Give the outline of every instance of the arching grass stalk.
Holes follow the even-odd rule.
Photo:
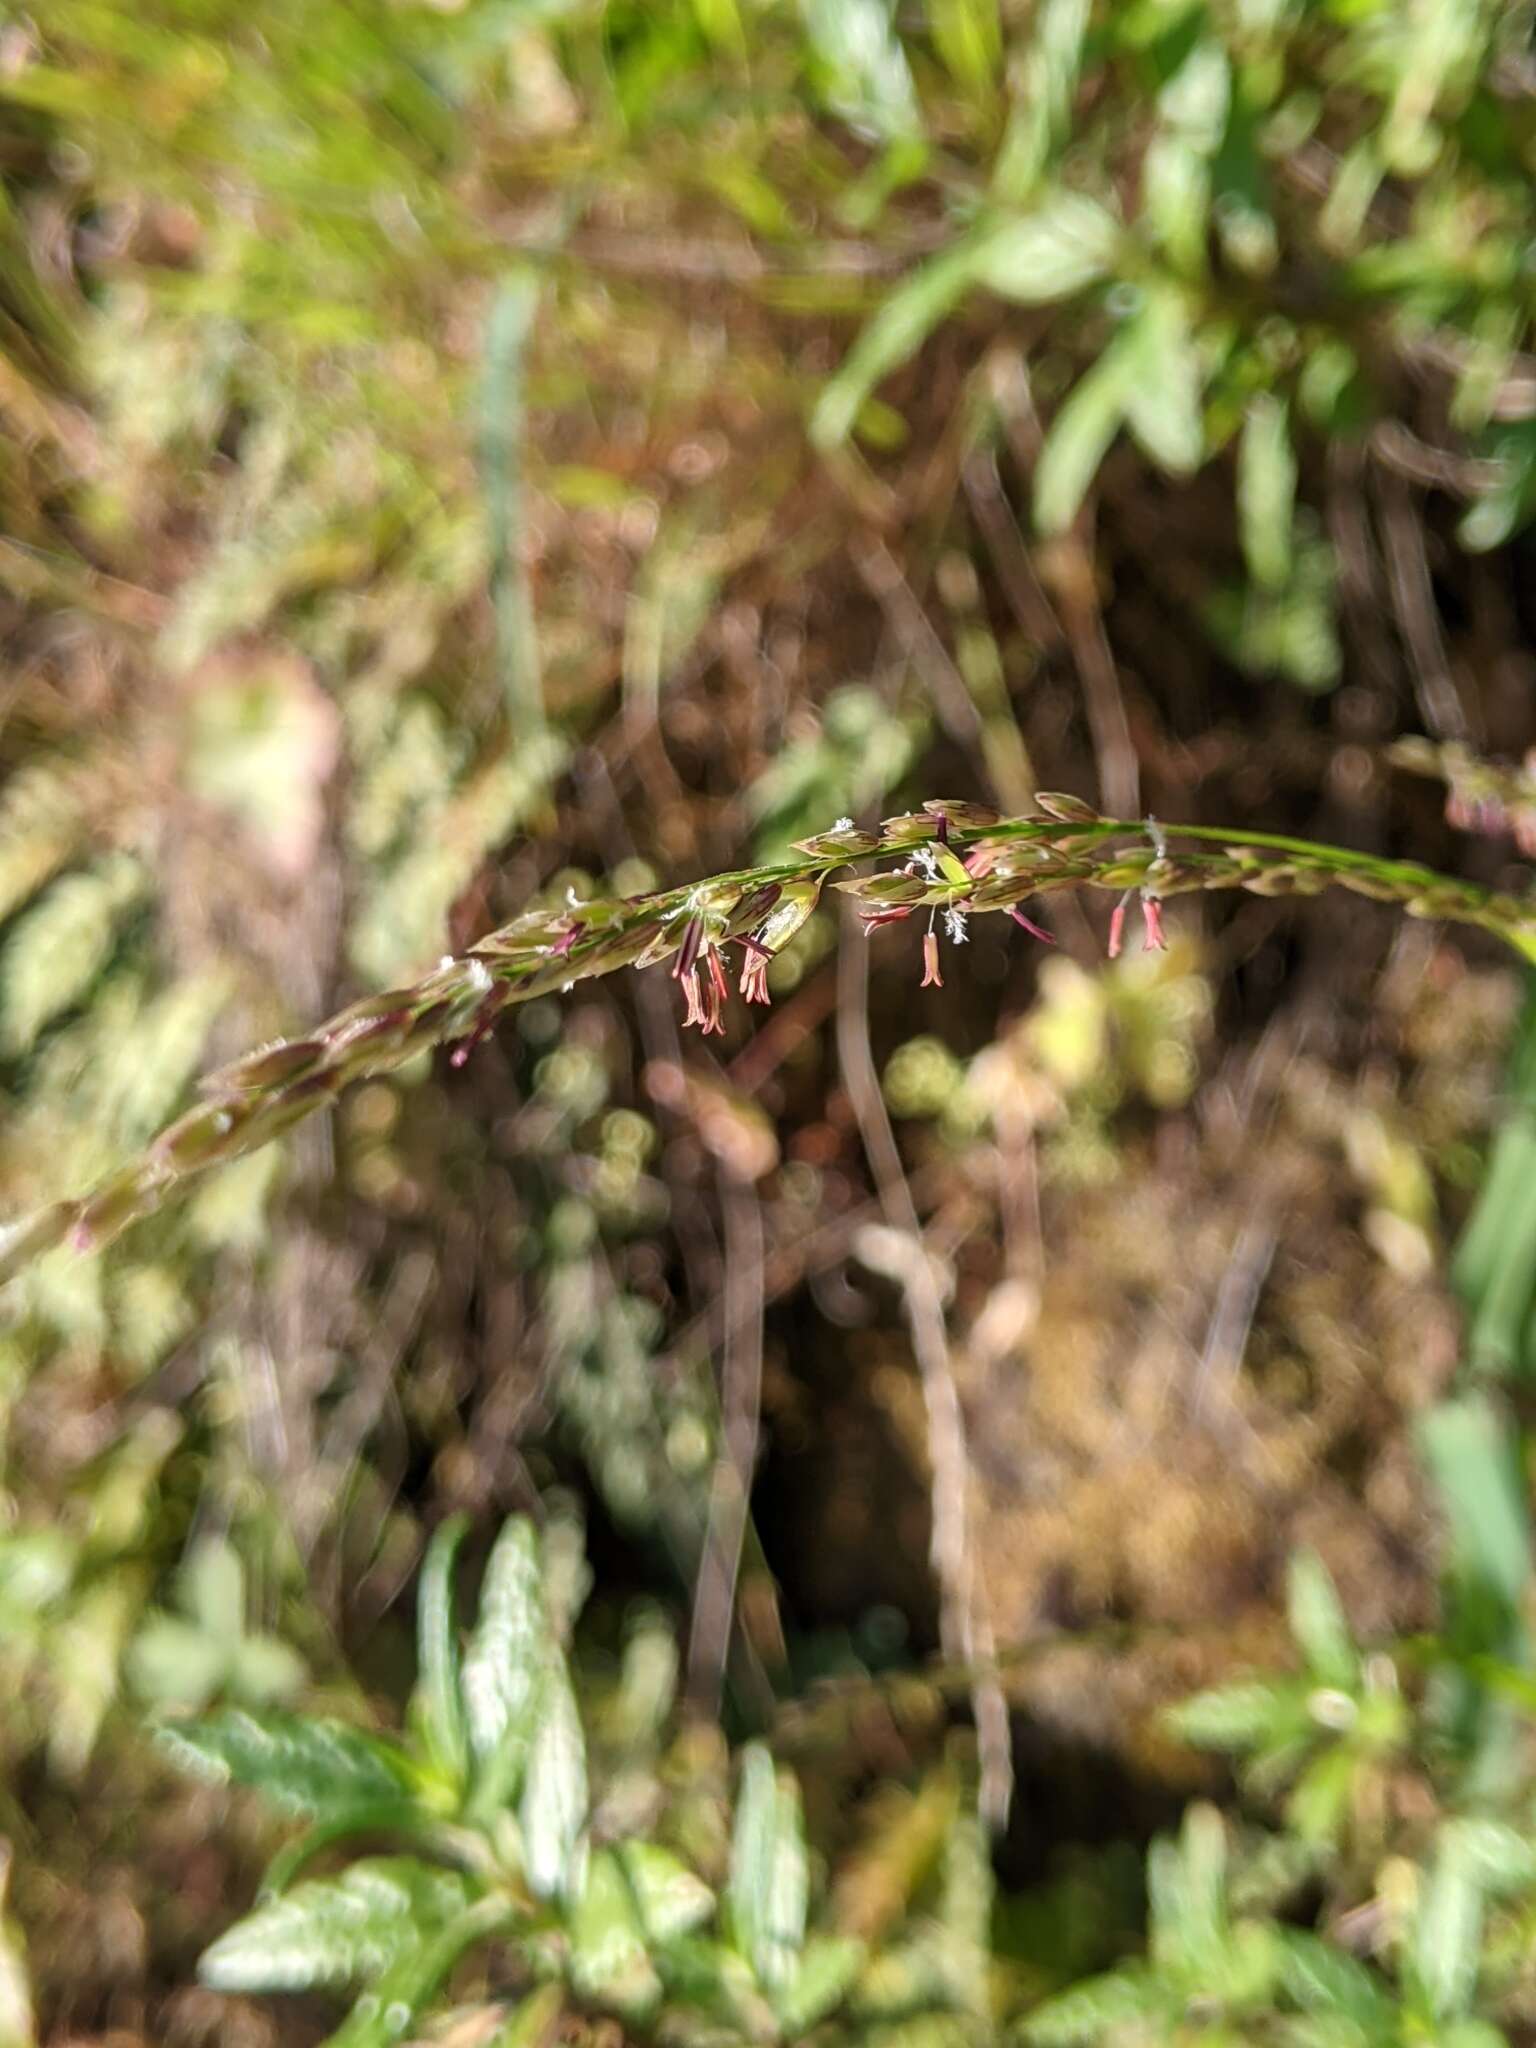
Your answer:
[[[1312,895],[1334,884],[1401,907],[1411,916],[1466,922],[1492,931],[1536,964],[1536,901],[1490,891],[1416,865],[1280,835],[1103,818],[1075,797],[1040,795],[1041,817],[1002,819],[978,804],[935,800],[868,833],[847,823],[797,844],[794,858],[635,898],[594,900],[525,914],[496,930],[413,985],[357,1002],[304,1037],[271,1044],[204,1080],[201,1101],[95,1190],[0,1228],[0,1281],[60,1241],[95,1248],[166,1203],[182,1179],[258,1149],[336,1099],[353,1082],[395,1070],[424,1049],[447,1044],[459,1065],[508,1007],[618,969],[673,961],[691,1022],[715,1032],[731,989],[728,962],[747,1001],[767,1001],[766,963],[794,936],[836,870],[871,857],[896,861],[873,874],[831,883],[856,898],[867,931],[926,912],[924,982],[941,985],[938,933],[963,943],[970,916],[1002,911],[1040,939],[1049,937],[1019,906],[1059,890],[1086,887],[1115,892],[1109,947],[1120,950],[1127,904],[1139,897],[1147,945],[1161,946],[1163,899],[1196,890],[1238,888],[1267,895]]]

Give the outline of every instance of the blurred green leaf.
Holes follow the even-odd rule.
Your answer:
[[[1466,2012],[1476,1984],[1483,1923],[1483,1900],[1472,1857],[1464,1840],[1450,1830],[1443,1830],[1414,1915],[1408,1959],[1414,1983],[1436,2021],[1448,2020]]]
[[[985,246],[985,232],[955,242],[889,291],[819,396],[810,419],[811,440],[823,450],[846,440],[879,382],[915,355],[933,330],[975,285],[980,250]]]
[[[1109,2040],[1122,2028],[1134,2032],[1144,2026],[1149,2037],[1156,2038],[1155,2023],[1169,2008],[1166,1995],[1151,1972],[1131,1967],[1087,1979],[1042,2003],[1026,2016],[1021,2027],[1022,2037],[1036,2048],[1077,2048],[1077,2044]]]
[[[484,1811],[514,1795],[522,1777],[534,1728],[548,1639],[540,1575],[537,1537],[529,1521],[514,1516],[502,1528],[488,1562],[477,1623],[463,1659],[461,1684],[465,1722],[470,1746],[479,1767],[475,1799]]]
[[[454,1607],[454,1574],[458,1553],[468,1526],[468,1518],[459,1514],[446,1519],[433,1534],[423,1561],[419,1585],[417,1630],[420,1678],[412,1703],[429,1752],[436,1764],[457,1784],[462,1785],[468,1768],[469,1746],[461,1684],[460,1655]]]
[[[1450,1528],[1452,1573],[1492,1595],[1511,1620],[1521,1612],[1531,1579],[1531,1535],[1529,1514],[1510,1436],[1490,1401],[1479,1396],[1441,1404],[1423,1417],[1418,1434]]]
[[[1049,427],[1034,471],[1033,506],[1036,527],[1046,536],[1064,532],[1075,521],[1095,477],[1124,420],[1129,389],[1138,367],[1135,334],[1123,328],[1063,401]]]
[[[1290,437],[1288,409],[1282,399],[1261,393],[1249,402],[1239,449],[1237,483],[1239,524],[1245,560],[1253,580],[1266,589],[1280,589],[1289,579],[1292,562],[1292,536],[1297,470]]]
[[[529,1744],[519,1812],[527,1880],[537,1897],[550,1898],[568,1894],[577,1876],[577,1852],[587,1815],[588,1784],[585,1737],[572,1684],[562,1656],[551,1646],[547,1651],[537,1694],[536,1718]]]
[[[24,1942],[19,1927],[5,1909],[11,1869],[11,1852],[8,1844],[0,1844],[0,2048],[35,2048],[37,2038],[31,1985]]]
[[[798,1789],[788,1774],[779,1773],[768,1750],[753,1743],[742,1752],[732,1848],[729,1896],[732,1929],[737,1947],[748,1958],[760,1983],[772,1996],[783,1992],[793,1979],[805,1934],[808,1899],[808,1872]]]
[[[1151,1956],[1157,1970],[1198,1979],[1218,1971],[1227,1939],[1226,1883],[1227,1843],[1225,1823],[1217,1809],[1204,1801],[1189,1806],[1178,1839],[1159,1838],[1148,1853],[1147,1870]]]
[[[929,26],[937,49],[957,83],[974,91],[984,91],[994,85],[1002,63],[1003,41],[997,0],[929,0],[928,11]]]
[[[1236,1683],[1197,1694],[1168,1711],[1165,1720],[1171,1731],[1180,1739],[1196,1747],[1241,1752],[1273,1739],[1279,1728],[1290,1732],[1296,1716],[1283,1688],[1273,1683],[1257,1681]]]
[[[336,1720],[230,1707],[199,1720],[162,1724],[156,1739],[178,1767],[196,1776],[250,1786],[281,1811],[322,1820],[332,1813],[370,1802],[396,1803],[413,1792],[415,1779],[407,1758],[393,1745]]]
[[[1292,1635],[1305,1660],[1310,1675],[1319,1683],[1351,1692],[1360,1683],[1360,1659],[1333,1581],[1321,1558],[1311,1550],[1300,1550],[1290,1559],[1287,1578],[1287,1614]]]
[[[633,1840],[618,1845],[616,1853],[630,1887],[648,1942],[662,1946],[707,1924],[716,1904],[710,1887],[670,1851],[652,1842]]]
[[[648,2018],[660,2001],[663,1987],[649,1956],[645,1931],[637,1912],[635,1899],[614,1851],[600,1848],[588,1858],[585,1881],[570,1913],[570,1977],[579,1995],[634,2022]]]
[[[799,0],[824,98],[836,113],[865,132],[891,141],[921,134],[921,124],[912,79],[889,0]]]
[[[14,1056],[30,1051],[42,1030],[83,997],[106,964],[124,920],[141,899],[147,879],[137,863],[124,855],[110,858],[96,868],[59,879],[14,925],[0,954],[0,1049]]]
[[[1032,210],[1013,218],[1000,218],[980,234],[975,246],[974,282],[1018,303],[1045,304],[1064,299],[1111,274],[1122,233],[1114,217],[1100,205],[1074,192],[1063,191],[1044,195]]]
[[[1204,371],[1182,294],[1161,290],[1150,292],[1143,310],[1128,323],[1126,380],[1123,399],[1126,422],[1134,438],[1153,461],[1175,475],[1193,474],[1205,457],[1205,437],[1201,406]]]
[[[786,2039],[797,2040],[835,2011],[846,1998],[864,1962],[866,1951],[863,1943],[847,1937],[813,1936],[805,1943],[792,1977],[775,1996],[774,2006]]]
[[[1288,1994],[1303,2010],[1321,2013],[1348,2023],[1368,2038],[1386,2033],[1392,2019],[1392,2005],[1384,1985],[1358,1960],[1333,1943],[1300,1929],[1281,1929],[1283,1983]]]
[[[223,1991],[301,1990],[317,1986],[343,1986],[376,1977],[471,1903],[475,1892],[467,1879],[406,1857],[357,1860],[338,1878],[301,1883],[286,1895],[261,1905],[227,1931],[203,1954],[198,1971],[208,1987]]]

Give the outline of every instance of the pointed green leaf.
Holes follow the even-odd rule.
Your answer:
[[[978,242],[969,237],[944,250],[896,286],[886,296],[822,392],[811,417],[810,432],[814,444],[825,449],[845,441],[878,383],[912,356],[976,281]]]
[[[997,0],[929,0],[928,15],[935,46],[957,83],[974,91],[984,91],[993,84],[1002,60],[1002,39]]]
[[[459,1649],[454,1608],[454,1575],[457,1555],[468,1527],[467,1515],[450,1516],[434,1533],[423,1561],[418,1592],[418,1653],[420,1677],[413,1710],[434,1761],[456,1784],[463,1785],[468,1766],[468,1737],[461,1686]]]
[[[1444,1831],[1422,1891],[1411,1934],[1409,1961],[1412,1976],[1434,2016],[1442,2021],[1464,2014],[1476,1987],[1483,1926],[1483,1898],[1473,1862],[1464,1845],[1451,1830]]]
[[[1453,1571],[1471,1584],[1485,1588],[1511,1617],[1518,1614],[1531,1576],[1531,1540],[1529,1515],[1510,1435],[1489,1400],[1477,1397],[1441,1404],[1425,1417],[1418,1432],[1450,1527]]]
[[[1356,1758],[1348,1747],[1335,1744],[1314,1759],[1300,1777],[1285,1804],[1286,1823],[1303,1841],[1315,1843],[1333,1842],[1347,1816],[1357,1768]]]
[[[652,1964],[633,1895],[617,1856],[610,1849],[596,1850],[588,1859],[585,1882],[570,1916],[570,1976],[573,1987],[583,1997],[633,2022],[647,2017],[660,2001],[662,1985]]]
[[[1091,12],[1090,0],[1045,0],[1030,16],[1030,38],[1022,89],[1017,95],[993,175],[997,196],[1019,200],[1028,196],[1071,130],[1071,118]]]
[[[1190,1804],[1177,1842],[1160,1837],[1148,1853],[1149,1943],[1155,1968],[1181,1975],[1214,1974],[1220,1965],[1227,1934],[1226,1888],[1227,1840],[1224,1821],[1215,1807],[1203,1801]]]
[[[474,1896],[469,1879],[408,1857],[359,1860],[339,1878],[301,1883],[284,1895],[261,1904],[213,1943],[200,1960],[199,1975],[210,1988],[227,1992],[301,1990],[323,1985],[341,1986],[376,1977],[471,1903]]]
[[[483,1760],[496,1751],[510,1732],[527,1726],[531,1718],[547,1631],[540,1578],[537,1537],[528,1520],[515,1516],[504,1524],[488,1563],[477,1625],[463,1662],[462,1692],[469,1739],[476,1757]]]
[[[895,24],[892,0],[801,0],[801,13],[823,83],[827,101],[834,111],[861,129],[888,141],[922,133],[912,76]]]
[[[564,1658],[552,1647],[547,1650],[544,1677],[537,1696],[537,1717],[529,1748],[519,1812],[527,1880],[535,1895],[552,1899],[568,1892],[575,1873],[576,1851],[586,1819],[588,1791],[585,1736]]]
[[[1441,1839],[1451,1838],[1455,1852],[1481,1888],[1491,1896],[1508,1896],[1536,1885],[1536,1846],[1519,1830],[1506,1823],[1483,1817],[1461,1817],[1447,1824]]]
[[[1193,474],[1205,456],[1205,438],[1202,412],[1203,368],[1182,296],[1171,290],[1151,292],[1142,311],[1131,324],[1124,341],[1135,362],[1126,379],[1122,398],[1126,422],[1135,439],[1152,461],[1176,475]]]
[[[749,1960],[760,1983],[771,1993],[783,1990],[791,1980],[804,1936],[808,1898],[808,1872],[798,1786],[788,1773],[779,1774],[767,1749],[754,1743],[743,1752],[733,1843],[729,1890],[732,1924],[737,1946]]]
[[[1287,1614],[1292,1635],[1306,1663],[1309,1676],[1319,1684],[1350,1693],[1360,1684],[1360,1659],[1332,1578],[1321,1558],[1312,1550],[1301,1550],[1290,1559],[1287,1581]]]
[[[1064,191],[1050,194],[1027,213],[997,221],[979,240],[976,249],[975,282],[1020,304],[1045,304],[1065,299],[1110,275],[1122,239],[1119,224],[1103,207],[1077,193]]]
[[[1236,1683],[1197,1694],[1166,1713],[1164,1723],[1175,1736],[1194,1747],[1243,1753],[1291,1733],[1298,1719],[1293,1687],[1255,1680]]]
[[[1286,585],[1291,573],[1297,465],[1291,441],[1288,408],[1284,400],[1264,392],[1249,401],[1238,453],[1237,494],[1240,536],[1249,574],[1260,587],[1276,591]]]
[[[471,1812],[483,1822],[515,1796],[524,1778],[537,1715],[541,1675],[551,1641],[541,1585],[537,1537],[530,1523],[519,1517],[506,1522],[489,1559],[477,1625],[463,1661],[460,1685],[469,1744],[478,1765]]]
[[[1046,434],[1035,469],[1033,484],[1034,521],[1046,536],[1064,532],[1076,518],[1096,474],[1123,421],[1133,359],[1122,332],[1080,379],[1060,406]]]
[[[231,1781],[255,1789],[279,1810],[318,1819],[373,1801],[396,1803],[413,1794],[417,1776],[408,1758],[393,1745],[337,1720],[228,1708],[194,1722],[166,1723],[157,1732],[157,1739],[179,1769],[218,1782]]]
[[[1185,277],[1198,277],[1206,270],[1211,190],[1210,166],[1205,155],[1180,134],[1164,132],[1151,138],[1142,164],[1142,217],[1164,247],[1175,268]]]
[[[1288,1995],[1305,2011],[1324,2013],[1352,2023],[1367,2035],[1383,2032],[1392,2017],[1392,2003],[1384,1985],[1362,1963],[1341,1948],[1307,1931],[1281,1927],[1282,1982]]]

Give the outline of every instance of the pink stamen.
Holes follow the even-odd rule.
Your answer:
[[[925,934],[923,943],[924,975],[920,987],[925,988],[933,986],[942,988],[944,985],[939,963],[939,944],[937,934],[930,931]]]
[[[692,968],[678,976],[686,1000],[685,1028],[695,1025],[704,1025],[706,1020],[697,968]]]
[[[1142,902],[1144,927],[1144,946],[1146,950],[1161,951],[1168,949],[1161,919],[1161,904],[1157,897],[1143,894]]]
[[[1054,936],[1033,922],[1015,906],[1008,906],[1008,913],[1013,920],[1034,937],[1044,943],[1052,945],[1056,943]]]
[[[859,915],[866,934],[884,925],[909,918],[915,906],[911,905],[895,905],[860,911]]]

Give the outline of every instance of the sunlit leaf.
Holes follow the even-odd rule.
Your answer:
[[[540,1577],[537,1538],[530,1522],[514,1517],[505,1524],[491,1553],[482,1590],[477,1624],[463,1658],[461,1682],[464,1715],[470,1747],[481,1768],[476,1798],[488,1806],[509,1797],[520,1782],[532,1733],[547,1642],[547,1629]]]
[[[1063,299],[1108,276],[1114,263],[1121,231],[1113,216],[1098,204],[1070,191],[1048,195],[1038,206],[1012,220],[1001,220],[979,237],[975,249],[975,281],[1003,296],[1024,304],[1043,304]]]
[[[613,1850],[600,1849],[588,1858],[585,1882],[570,1914],[570,1980],[580,1995],[633,2021],[647,2016],[660,2001],[662,1986],[649,1957],[646,1939],[631,1888]]]
[[[743,1752],[733,1837],[729,1897],[734,1938],[765,1989],[777,1994],[791,1981],[805,1931],[809,1880],[798,1789],[790,1775],[779,1773],[768,1750],[753,1743]]]
[[[1452,1830],[1444,1830],[1441,1836],[1414,1915],[1409,1958],[1414,1980],[1437,2020],[1450,2019],[1466,2010],[1476,1983],[1483,1924],[1483,1897],[1474,1862],[1465,1843]]]
[[[404,1857],[355,1861],[339,1878],[304,1883],[258,1907],[219,1938],[202,1956],[198,1971],[206,1985],[221,1991],[301,1990],[323,1985],[340,1986],[375,1977],[470,1904],[475,1894],[468,1878]]]
[[[1297,1716],[1286,1689],[1273,1683],[1254,1681],[1233,1684],[1203,1692],[1169,1710],[1165,1721],[1174,1734],[1194,1747],[1243,1752],[1273,1739],[1278,1730],[1289,1732]]]
[[[1322,2012],[1348,2021],[1369,2035],[1385,2029],[1393,2010],[1385,1986],[1360,1961],[1335,1944],[1301,1929],[1282,1928],[1282,1980],[1287,1994],[1305,2010]]]
[[[1360,1660],[1330,1573],[1315,1552],[1305,1549],[1295,1553],[1289,1563],[1287,1581],[1287,1611],[1291,1632],[1313,1678],[1319,1683],[1350,1691],[1360,1680]]]
[[[568,1890],[575,1873],[576,1851],[586,1821],[588,1792],[585,1738],[572,1685],[562,1657],[550,1647],[536,1693],[536,1719],[529,1744],[519,1814],[528,1883],[538,1897],[553,1898]]]
[[[468,1526],[467,1516],[453,1516],[435,1530],[423,1561],[418,1594],[417,1634],[420,1678],[413,1704],[434,1760],[457,1782],[462,1783],[468,1762],[468,1739],[461,1686],[460,1657],[454,1609],[454,1570],[458,1551]]]

